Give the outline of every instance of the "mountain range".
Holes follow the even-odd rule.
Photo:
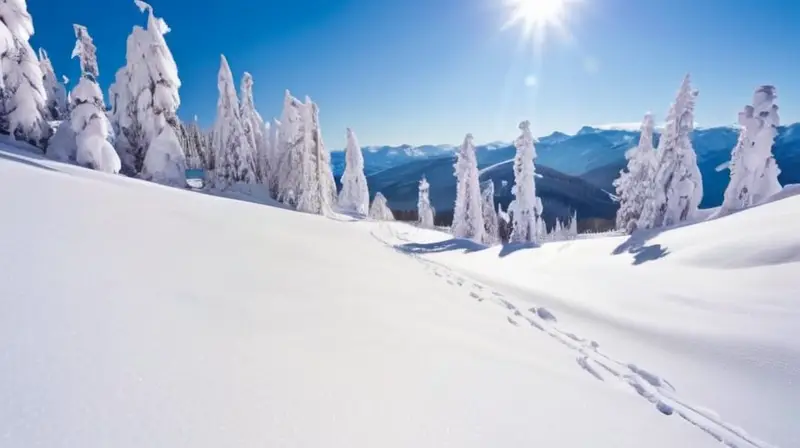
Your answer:
[[[604,129],[586,126],[573,135],[558,132],[539,138],[536,143],[537,191],[544,201],[546,220],[551,223],[557,217],[567,217],[575,209],[581,219],[596,218],[607,220],[613,219],[617,206],[608,194],[614,191],[612,183],[626,165],[625,152],[639,142],[639,132],[621,129]],[[387,197],[390,206],[394,211],[416,209],[417,181],[425,174],[431,185],[431,200],[439,215],[451,213],[455,196],[455,180],[453,169],[456,145],[429,145],[419,146],[404,145],[400,146],[376,146],[363,148],[367,178],[371,194],[380,191]],[[729,171],[721,168],[729,159],[738,137],[738,130],[732,127],[697,128],[691,136],[703,177],[705,194],[701,208],[719,206],[729,179]],[[505,207],[511,200],[510,188],[513,184],[512,160],[516,151],[512,143],[495,142],[476,147],[482,181],[492,180],[495,184],[496,201]],[[779,127],[773,152],[782,171],[779,180],[784,184],[800,183],[800,123]],[[331,158],[337,178],[344,168],[344,152],[334,150]],[[655,139],[657,145],[660,135],[657,131]]]

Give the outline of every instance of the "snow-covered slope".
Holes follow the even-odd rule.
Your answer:
[[[636,388],[656,382],[657,388],[644,390],[650,399],[673,403],[680,417],[702,427],[736,447],[768,445],[744,433],[749,432],[784,447],[800,446],[800,426],[796,425],[800,409],[800,302],[797,295],[800,290],[800,197],[797,188],[787,187],[783,199],[727,217],[663,232],[653,231],[631,237],[610,237],[546,244],[538,248],[484,248],[437,233],[395,223],[385,240],[399,250],[434,264],[443,277],[465,277],[502,296],[510,318],[520,322],[537,316],[553,325],[542,330],[576,347],[585,366],[605,382],[625,382]],[[584,348],[595,341],[601,346],[602,354]],[[637,371],[646,368],[644,376]]]
[[[522,310],[515,317],[498,289],[382,244],[398,234],[394,225],[329,219],[256,204],[204,195],[63,165],[10,149],[0,149],[0,255],[0,447],[217,447],[221,446],[342,447],[484,447],[488,446],[629,447],[719,446],[718,436],[738,447],[768,446],[731,429],[700,421],[701,430],[675,414],[686,410],[654,385],[658,381],[644,371],[624,374],[640,393],[601,368],[593,344],[544,336],[535,326],[550,330],[550,322]],[[782,330],[786,320],[759,320],[788,309],[786,289],[797,285],[790,277],[770,291],[765,284],[790,270],[791,264],[748,268],[764,270],[761,282],[747,269],[732,270],[728,283],[719,285],[724,267],[674,283],[674,290],[728,291],[745,286],[731,298],[731,310],[712,298],[719,320],[755,309],[763,314],[739,318],[744,336]],[[732,419],[770,441],[791,442],[798,433],[787,424],[794,391],[783,386],[784,397],[774,398],[778,366],[752,365],[741,374],[750,381],[727,391],[733,407],[717,406],[726,416],[762,412],[762,419]],[[600,257],[593,248],[608,241],[542,249],[546,261],[570,255],[587,260],[572,270],[576,277],[598,269],[591,282],[598,284],[605,271],[630,269],[630,255]],[[511,284],[494,262],[514,262],[524,279],[541,278],[544,270],[534,251],[520,251],[501,260],[488,251],[467,255],[449,253],[452,263],[475,268],[484,256],[488,275],[501,285]],[[687,239],[683,250],[651,264],[697,273],[710,254],[691,249]],[[677,349],[688,349],[686,368],[697,369],[692,385],[704,382],[713,390],[733,384],[726,377],[709,376],[682,341],[666,339]],[[611,286],[597,288],[585,301],[609,304],[610,313],[618,313],[621,303],[635,303],[633,294],[618,287],[619,302],[608,299]],[[788,333],[783,352],[770,352],[790,371],[798,365],[787,354],[795,339]],[[676,296],[672,303],[703,313],[711,304],[681,305],[695,296]],[[653,289],[640,306],[653,309],[661,294]],[[745,290],[761,285],[764,294],[746,302]],[[576,297],[574,276],[565,287],[563,297]],[[683,397],[688,383],[669,376]],[[659,354],[660,338],[644,339]],[[715,332],[698,328],[704,342]],[[764,344],[777,344],[778,338],[763,337]],[[659,321],[651,315],[641,325]],[[584,336],[597,329],[588,324]],[[647,316],[633,311],[622,316]]]

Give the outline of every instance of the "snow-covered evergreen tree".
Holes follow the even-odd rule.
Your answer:
[[[752,206],[781,191],[781,186],[777,179],[780,172],[772,153],[772,149],[779,124],[778,106],[773,103],[777,97],[774,86],[765,85],[758,88],[754,93],[753,104],[745,107],[744,111],[739,113],[740,134],[729,165],[731,179],[725,193],[720,216]]]
[[[366,177],[364,173],[364,158],[356,136],[352,129],[347,128],[347,144],[345,152],[345,169],[341,179],[342,189],[339,195],[339,206],[344,210],[354,212],[360,215],[366,215],[369,205],[369,195]]]
[[[273,198],[277,198],[278,192],[278,176],[282,151],[281,150],[280,138],[281,132],[281,122],[274,118],[268,128],[268,140],[266,156],[267,160],[266,165],[268,169],[267,178],[267,183],[271,194]]]
[[[510,237],[510,242],[515,243],[537,242],[537,234],[541,234],[541,225],[537,224],[538,218],[541,214],[541,202],[536,195],[535,178],[535,168],[534,161],[536,154],[529,121],[522,121],[519,126],[522,133],[515,142],[516,152],[514,163],[515,184],[511,190],[515,198],[509,206],[509,210],[512,220],[512,233]]]
[[[18,140],[22,140],[43,147],[50,137],[51,129],[46,120],[46,102],[47,94],[43,81],[43,74],[35,53],[29,42],[30,37],[35,33],[31,16],[27,10],[26,0],[3,0],[0,4],[0,99],[0,131],[8,133]]]
[[[55,73],[52,63],[44,49],[39,49],[39,58],[40,68],[43,74],[43,85],[45,90],[46,100],[45,110],[47,119],[59,121],[67,117],[68,110],[66,89],[64,84],[58,78]]]
[[[325,214],[328,210],[325,208],[326,204],[322,192],[318,167],[318,156],[316,152],[316,146],[312,141],[314,137],[312,113],[311,105],[308,101],[304,104],[301,104],[300,108],[301,120],[303,124],[301,129],[303,133],[300,158],[300,162],[297,168],[299,175],[299,184],[297,188],[299,194],[296,207],[298,211],[316,214]]]
[[[641,126],[641,132],[638,146],[627,151],[625,155],[628,162],[626,169],[620,172],[620,176],[612,183],[616,188],[617,199],[620,205],[616,217],[616,228],[631,234],[636,228],[648,196],[648,192],[655,175],[656,154],[653,144],[654,121],[652,115],[648,113],[645,116]]]
[[[369,218],[378,221],[394,221],[395,219],[393,214],[389,207],[386,199],[382,193],[378,192],[373,200],[372,204],[369,210]]]
[[[149,4],[139,0],[133,0],[137,7],[148,14],[147,27],[135,26],[127,41],[126,65],[117,72],[115,82],[109,89],[112,122],[118,135],[117,148],[133,172],[138,173],[144,171],[144,161],[152,141],[159,137],[165,126],[172,126],[172,131],[159,139],[158,150],[174,147],[174,142],[164,145],[165,140],[177,135],[179,124],[177,110],[180,104],[179,90],[181,82],[178,76],[177,66],[163,36],[171,30],[162,18],[155,17],[153,9]],[[151,161],[169,159],[170,153],[150,158]],[[147,171],[151,173],[156,167],[150,166]]]
[[[82,74],[80,80],[72,92],[71,97],[73,101],[70,120],[71,126],[76,135],[76,144],[77,148],[76,161],[80,164],[98,170],[111,173],[119,173],[121,166],[120,159],[109,141],[110,125],[105,110],[102,92],[96,80],[99,74],[96,56],[96,49],[86,28],[76,24],[74,28],[77,40],[71,57],[79,57]]]
[[[687,74],[682,84],[675,101],[670,109],[665,127],[660,140],[657,155],[657,170],[648,192],[648,196],[637,226],[639,228],[653,228],[673,225],[688,219],[696,212],[703,197],[702,179],[697,162],[697,157],[691,142],[690,135],[694,128],[694,109],[697,92],[691,88],[690,76]]]
[[[242,78],[240,87],[241,95],[241,118],[245,135],[251,147],[254,151],[253,157],[256,170],[256,176],[259,183],[268,183],[267,177],[270,170],[268,163],[267,150],[268,138],[265,132],[266,130],[264,121],[255,107],[253,93],[253,78],[250,73],[245,72]]]
[[[319,120],[319,109],[316,103],[312,102],[310,98],[306,96],[305,109],[306,131],[308,132],[306,140],[307,146],[311,160],[310,166],[313,171],[305,177],[310,177],[314,179],[307,179],[308,185],[308,191],[316,191],[313,208],[315,213],[326,214],[330,211],[337,198],[336,188],[330,160],[330,154],[324,143]]]
[[[181,123],[182,135],[181,140],[186,160],[187,168],[197,168],[210,169],[208,159],[209,152],[208,143],[208,138],[203,132],[198,123],[197,116],[191,123],[187,124]]]
[[[242,124],[239,103],[230,68],[224,55],[222,54],[218,80],[219,97],[217,107],[216,121],[214,127],[214,146],[216,153],[215,180],[218,187],[224,188],[239,182],[254,184],[256,180],[252,156],[254,152],[247,139]]]
[[[490,180],[485,182],[482,191],[482,210],[484,229],[483,243],[489,245],[499,244],[500,240],[500,225],[497,210],[495,209],[494,196],[495,195],[494,182]]]
[[[277,187],[277,198],[282,202],[292,206],[296,206],[302,192],[303,178],[303,166],[307,163],[308,155],[306,137],[305,122],[303,118],[305,107],[301,102],[292,96],[290,92],[286,89],[284,99],[284,104],[279,131],[278,146],[278,164],[275,176]]]
[[[484,241],[484,231],[483,212],[481,202],[480,182],[474,143],[472,134],[467,134],[457,154],[457,161],[455,165],[455,175],[457,179],[457,190],[452,229],[453,235],[458,238],[464,238],[479,242]]]
[[[424,174],[419,183],[418,200],[418,225],[423,228],[433,228],[434,226],[435,211],[430,201],[429,192],[430,186]]]
[[[569,227],[567,231],[568,236],[573,239],[577,237],[578,235],[578,226],[577,211],[574,211],[572,216],[569,222]]]

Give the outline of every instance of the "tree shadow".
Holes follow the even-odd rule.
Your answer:
[[[628,253],[634,255],[633,265],[637,266],[650,261],[654,261],[662,258],[670,254],[669,249],[658,244],[648,245],[648,242],[666,230],[662,229],[657,229],[637,230],[624,242],[614,249],[611,255],[619,255],[624,253]]]
[[[539,248],[540,246],[535,243],[509,243],[503,245],[499,255],[500,259],[506,257],[514,253],[522,250]]]
[[[410,254],[423,254],[438,253],[456,251],[462,251],[468,253],[478,252],[487,249],[487,247],[469,240],[463,239],[453,239],[431,243],[409,243],[395,246],[396,249],[402,252]]]
[[[15,154],[3,151],[0,151],[0,159],[7,160],[34,167],[53,172],[59,172],[59,171],[43,164],[34,161],[22,156],[19,156]]]

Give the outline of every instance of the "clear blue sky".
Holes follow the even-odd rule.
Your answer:
[[[530,119],[537,136],[558,130],[572,133],[583,125],[637,121],[650,109],[662,120],[685,72],[691,72],[698,90],[697,120],[702,127],[732,123],[758,84],[776,84],[784,123],[800,121],[800,3],[796,0],[669,0],[583,0],[569,8],[571,40],[549,38],[537,60],[532,49],[519,50],[520,29],[500,30],[510,13],[501,0],[229,0],[223,1],[151,0],[157,15],[164,18],[173,30],[165,37],[177,62],[182,82],[180,115],[187,120],[197,114],[205,127],[213,122],[217,97],[216,80],[220,52],[226,55],[238,80],[244,70],[254,74],[256,104],[264,117],[279,116],[284,88],[300,98],[308,94],[320,105],[323,134],[329,146],[339,149],[344,143],[346,126],[354,127],[363,145],[459,143],[471,131],[479,142],[514,139],[520,119]],[[36,30],[31,44],[47,48],[59,74],[76,75],[78,62],[68,59],[74,42],[71,23],[85,24],[95,39],[104,91],[124,62],[126,38],[134,24],[144,24],[146,19],[130,0],[27,0]],[[525,85],[529,76],[535,76],[535,86]]]

